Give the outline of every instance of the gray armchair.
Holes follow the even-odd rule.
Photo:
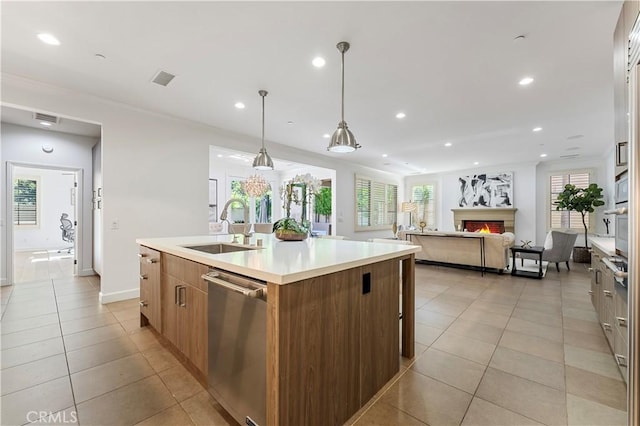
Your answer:
[[[542,261],[555,262],[557,271],[559,272],[559,262],[565,262],[568,270],[570,270],[569,266],[569,262],[574,244],[578,235],[576,232],[568,231],[559,231],[553,230],[549,231],[551,236],[552,247],[547,249],[547,244],[545,241],[545,249],[542,255]],[[533,259],[537,260],[538,256],[534,254],[521,253],[521,258]]]

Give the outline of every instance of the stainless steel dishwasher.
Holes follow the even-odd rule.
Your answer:
[[[241,424],[266,426],[266,283],[222,270],[213,269],[201,277],[208,282],[208,319],[209,393]]]

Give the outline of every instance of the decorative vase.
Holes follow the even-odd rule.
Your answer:
[[[289,230],[277,230],[275,233],[276,238],[283,241],[301,241],[306,239],[309,233],[300,233]]]

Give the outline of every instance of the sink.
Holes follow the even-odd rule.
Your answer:
[[[232,244],[224,243],[215,243],[211,244],[192,246],[185,246],[185,248],[195,250],[212,254],[217,254],[235,252],[241,251],[254,250],[258,247],[250,247]]]

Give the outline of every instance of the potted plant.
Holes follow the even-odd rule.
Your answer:
[[[320,181],[308,174],[302,175],[297,175],[286,183],[281,189],[281,195],[284,201],[285,217],[275,222],[273,226],[273,231],[278,239],[286,241],[296,241],[304,240],[307,236],[309,232],[310,224],[306,217],[307,209],[307,205],[313,195],[317,194],[320,187]],[[300,222],[291,217],[291,205],[292,202],[302,205]],[[300,187],[299,191],[293,190]]]
[[[590,255],[588,249],[588,226],[586,222],[586,214],[595,212],[595,207],[603,206],[605,204],[602,193],[603,189],[593,182],[586,188],[578,188],[574,185],[570,184],[565,185],[564,190],[558,194],[557,200],[554,204],[556,205],[556,210],[578,211],[581,215],[584,231],[585,244],[584,247],[574,247],[573,256],[574,262],[585,263],[590,262]]]

